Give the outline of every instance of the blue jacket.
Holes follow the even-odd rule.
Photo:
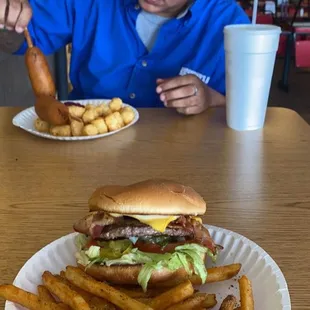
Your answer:
[[[72,42],[72,53],[70,77],[74,89],[70,95],[70,99],[93,99],[119,97],[124,101],[136,107],[162,107],[163,105],[155,91],[155,79],[172,77],[182,74],[193,73],[212,88],[225,95],[225,64],[223,40],[223,29],[224,25],[250,23],[245,13],[234,0],[196,0],[186,15],[180,19],[172,19],[161,28],[154,46],[149,54],[139,37],[135,27],[135,23],[140,10],[136,0],[29,0],[33,10],[33,18],[28,28],[36,45],[46,54],[51,54],[68,43]],[[21,54],[25,52],[26,44],[16,53]]]

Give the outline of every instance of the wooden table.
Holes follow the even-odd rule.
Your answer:
[[[280,108],[269,108],[264,130],[239,133],[227,128],[225,122],[225,109],[218,109],[196,117],[183,117],[170,110],[141,110],[141,118],[136,126],[108,138],[84,142],[69,143],[41,139],[12,126],[11,119],[20,110],[13,108],[0,108],[0,230],[1,240],[0,263],[0,281],[10,283],[28,258],[48,243],[72,231],[72,223],[88,212],[87,203],[88,197],[97,186],[108,183],[127,184],[151,177],[164,177],[181,181],[192,186],[206,198],[208,207],[204,222],[236,231],[258,243],[273,257],[283,271],[288,283],[294,310],[310,309],[309,297],[310,236],[309,231],[310,205],[310,127],[293,111]]]

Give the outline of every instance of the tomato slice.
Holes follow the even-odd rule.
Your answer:
[[[139,248],[137,249],[143,252],[154,253],[162,254],[160,253],[170,253],[174,252],[176,247],[184,244],[189,242],[187,241],[183,241],[172,243],[170,243],[163,247],[157,244],[151,242],[147,242],[141,241],[138,240],[134,245],[134,247]]]
[[[96,241],[96,240],[91,239],[86,245],[85,247],[88,249],[89,248],[92,246],[97,246],[98,245]]]

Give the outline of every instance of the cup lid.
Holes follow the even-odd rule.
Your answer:
[[[265,35],[279,33],[281,32],[281,28],[278,26],[272,25],[254,24],[235,24],[231,25],[228,25],[224,27],[224,33],[238,32],[242,32],[255,35],[256,34],[263,34]]]

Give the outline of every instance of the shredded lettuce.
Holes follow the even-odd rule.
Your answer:
[[[162,269],[164,266],[164,262],[162,261],[160,261],[156,263],[146,263],[142,268],[138,276],[138,282],[141,286],[144,292],[145,290],[146,292],[148,283],[152,275],[153,271]]]
[[[76,242],[78,248],[78,252],[76,255],[78,262],[88,268],[95,263],[108,266],[117,265],[131,265],[142,264],[143,266],[138,276],[138,282],[145,291],[152,275],[153,271],[165,268],[174,271],[180,268],[184,268],[188,274],[193,274],[190,265],[193,266],[195,274],[199,275],[202,280],[202,283],[205,283],[207,276],[207,272],[204,261],[204,255],[206,254],[211,257],[214,262],[216,256],[207,248],[195,243],[186,244],[176,247],[174,252],[161,254],[143,252],[134,247],[130,240],[120,240],[105,242],[98,242],[98,246],[92,246],[88,249],[83,249],[88,241],[80,237]]]
[[[75,239],[75,244],[79,251],[81,251],[85,246],[88,242],[89,241],[89,237],[85,236],[87,235],[82,234],[78,234]]]
[[[182,253],[176,252],[173,254],[177,257],[178,261],[179,265],[180,263],[180,268],[183,267],[186,271],[188,274],[192,274],[192,272],[190,268],[189,267],[186,255]],[[176,269],[178,269],[177,267]]]
[[[89,257],[85,254],[85,252],[81,250],[81,251],[76,252],[75,256],[78,264],[85,266],[88,266],[90,263],[91,262]]]
[[[89,249],[85,251],[85,254],[91,259],[96,259],[96,258],[100,257],[100,249],[102,249],[98,246],[90,246],[90,248]]]

